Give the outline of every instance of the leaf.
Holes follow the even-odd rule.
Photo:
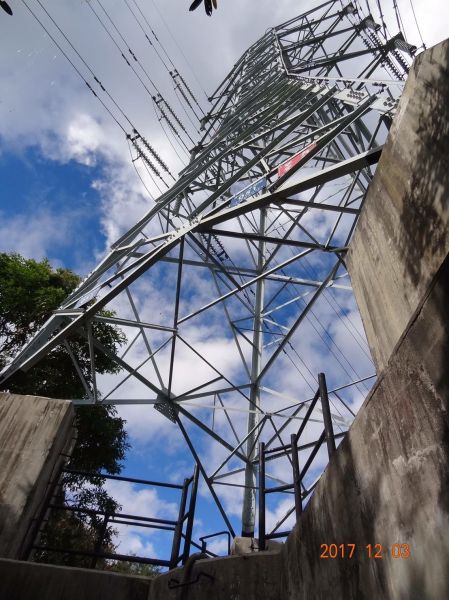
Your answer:
[[[212,14],[213,9],[212,8],[212,1],[210,0],[204,0],[206,14],[209,16],[213,15]]]
[[[194,0],[194,1],[191,5],[189,9],[189,11],[193,11],[199,7],[203,0]]]
[[[6,12],[10,15],[13,15],[13,12],[9,5],[8,5],[6,1],[2,0],[0,0],[0,7]]]

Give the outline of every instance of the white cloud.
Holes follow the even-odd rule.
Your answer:
[[[146,540],[144,536],[130,531],[125,525],[116,525],[114,527],[118,530],[118,535],[114,541],[117,546],[117,552],[122,554],[147,558],[160,558],[157,550],[155,544]]]
[[[151,516],[170,519],[177,517],[177,505],[173,502],[168,502],[161,498],[157,490],[153,488],[144,487],[133,483],[114,480],[107,480],[105,487],[110,495],[123,507],[121,512],[146,517]]]
[[[42,209],[33,213],[32,217],[25,214],[18,214],[14,216],[7,216],[0,211],[0,250],[4,252],[17,252],[28,258],[42,259],[48,256],[48,249],[55,246],[64,247],[68,241],[73,241],[73,233],[71,229],[71,225],[76,214],[61,211],[57,214],[46,209]],[[51,262],[60,262],[56,260]],[[55,259],[57,257],[49,257]]]
[[[108,492],[122,507],[121,513],[149,518],[158,518],[175,520],[178,515],[178,506],[176,502],[164,500],[155,488],[124,482],[108,480],[105,486]],[[152,538],[157,534],[159,530],[129,525],[113,525],[118,533],[114,541],[117,545],[118,553],[133,554],[139,556],[155,558],[159,556],[157,545]]]
[[[68,126],[66,137],[66,142],[68,159],[74,160],[84,165],[91,166],[95,164],[97,151],[104,145],[103,131],[99,123],[90,116],[86,114],[78,114]]]

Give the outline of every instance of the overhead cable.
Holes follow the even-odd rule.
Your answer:
[[[380,0],[377,0],[377,4],[379,12],[381,22],[384,34],[384,37],[386,41],[387,39],[387,32],[386,25],[380,2]]]
[[[131,6],[128,0],[125,0],[125,3],[134,18],[134,19],[142,31],[146,39],[160,60],[167,71],[170,71],[170,67],[166,63],[154,44],[149,37],[143,26],[141,22],[138,18]],[[152,33],[156,40],[159,40],[151,27],[150,28]],[[169,59],[170,63],[173,64],[170,58]]]
[[[66,52],[37,15],[31,8],[25,0],[21,0],[27,9],[49,37],[62,54],[70,64],[74,70],[111,117],[122,130],[126,134],[126,130],[110,109],[96,92],[91,84],[87,80]],[[118,104],[96,76],[92,70],[54,20],[43,6],[39,0],[37,0],[40,5],[66,40],[89,71],[97,84],[113,103],[122,115],[128,122],[131,125],[130,121],[124,112]]]
[[[136,173],[138,176],[143,186],[147,192],[150,199],[154,200],[153,196],[143,179],[137,168],[135,164],[135,160],[132,155],[131,145],[130,142],[129,138],[127,138],[129,152],[130,154],[131,163],[132,163]],[[153,182],[154,184],[154,179]]]
[[[207,99],[208,95],[204,89],[187,57],[178,43],[163,15],[158,6],[156,0],[150,0],[153,6],[157,12],[161,20],[168,32],[171,38],[178,49],[180,53],[196,81],[199,87],[203,92]],[[149,24],[144,14],[140,9],[137,4],[136,0],[133,0],[147,24]]]
[[[120,53],[123,59],[136,75],[142,85],[151,98],[154,91],[158,91],[156,86],[149,75],[146,71],[133,51],[129,46],[123,36],[119,31],[99,0],[97,1],[108,19],[116,30],[126,46],[128,52],[135,62],[137,62],[146,76],[153,89],[153,92],[150,90],[132,64],[125,55],[122,49],[98,13],[93,6],[91,2],[87,3],[89,7],[99,22],[106,33]]]
[[[421,39],[423,49],[426,49],[426,45],[423,39],[419,25],[414,7],[413,2],[414,1],[410,0],[410,4],[415,22],[417,29]]]
[[[175,82],[177,76],[192,100],[193,100],[200,110],[202,114],[202,116],[204,116],[204,112],[199,102],[191,90],[189,86],[181,74],[176,68],[174,71],[169,73],[170,74]]]
[[[140,82],[150,97],[153,104],[154,92],[159,94],[159,90],[134,52],[123,35],[113,21],[104,7],[100,0],[96,0],[109,21],[123,42],[133,60],[138,63],[153,90],[149,89],[133,65],[125,55],[122,49],[106,25],[101,17],[89,1],[89,7],[102,27],[117,49],[120,53],[127,66],[129,66]],[[145,147],[156,160],[163,169],[175,180],[173,176],[166,165],[155,151],[149,145]],[[150,158],[146,156],[147,160],[146,163],[152,172],[158,171],[153,164]],[[143,160],[145,160],[145,152],[141,147],[139,151],[143,156]],[[176,150],[167,135],[168,140],[176,153]],[[138,137],[143,140],[144,138],[137,132]],[[156,119],[157,117],[157,112],[155,109]],[[133,131],[137,131],[134,126]],[[156,175],[160,176],[159,171]],[[163,130],[165,135],[165,130]]]

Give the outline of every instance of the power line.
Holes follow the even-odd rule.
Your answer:
[[[377,0],[377,4],[379,12],[381,23],[383,28],[384,36],[385,40],[387,40],[387,32],[386,25],[380,2],[380,0]]]
[[[139,155],[153,173],[163,181],[167,188],[169,187],[163,178],[159,170],[159,167],[175,180],[168,167],[158,154],[147,141],[144,137],[139,134],[137,130],[133,130],[133,136],[128,135],[128,139],[131,141]],[[151,160],[155,160],[159,166],[157,168]],[[150,160],[149,156],[153,157]]]
[[[93,7],[91,2],[88,2],[87,4],[95,16],[106,33],[120,53],[123,59],[132,70],[150,97],[152,97],[152,93],[132,64],[125,55],[122,49],[98,13]],[[119,34],[132,58],[138,63],[146,76],[150,84],[157,93],[158,89],[146,71],[143,67],[133,51],[131,49],[122,35],[118,30],[99,0],[97,1],[107,17]]]
[[[183,166],[187,165],[186,164],[186,158],[180,155],[177,149],[171,141],[169,136],[162,122],[162,116],[160,122],[162,128],[173,149],[173,150]],[[184,153],[188,155],[188,150],[187,150],[183,141],[177,133],[175,138],[178,143],[180,148]],[[168,131],[172,131],[172,134],[175,135],[173,131],[169,125]]]
[[[414,7],[413,2],[412,0],[409,0],[412,11],[417,29],[420,36],[423,48],[426,49],[426,45],[423,39],[419,25],[416,15]]]
[[[149,37],[141,23],[137,17],[134,11],[127,0],[125,0],[125,3],[134,18],[134,19],[142,31],[146,39],[168,72],[171,70],[166,63]],[[150,27],[152,33],[156,40],[158,40],[155,33]],[[143,14],[137,4],[134,1],[139,11]],[[168,56],[169,62],[173,65],[172,61]]]
[[[204,118],[204,112],[201,106],[195,96],[186,82],[176,68],[174,71],[170,71],[170,74],[175,84],[177,84],[183,97],[199,121],[201,118],[196,113],[185,93],[182,89],[181,82],[185,89],[185,90],[192,99],[199,109]],[[177,76],[179,78],[179,82],[176,81]]]
[[[130,155],[131,162],[133,166],[135,171],[148,194],[151,200],[154,200],[153,196],[144,181],[137,168],[135,164],[135,160],[132,155],[131,146],[129,139],[128,137],[127,139],[128,147]]]
[[[182,75],[179,71],[171,58],[146,17],[135,0],[132,0],[135,6],[144,20],[155,41],[160,47],[174,70],[170,69],[159,52],[158,51],[156,46],[150,39],[142,24],[137,17],[134,11],[131,7],[128,0],[124,0],[134,19],[142,31],[146,39],[162,63],[165,68],[172,78],[176,86],[176,77],[178,77],[188,94],[198,107],[204,116],[204,112],[200,104]],[[184,98],[187,104],[189,104],[188,98]],[[190,107],[195,114],[197,116],[192,107]]]
[[[85,84],[124,133],[126,133],[125,129],[110,109],[95,91],[91,85],[55,38],[50,32],[41,20],[31,8],[25,0],[21,0],[33,17],[39,24],[48,36],[53,42],[81,79]],[[92,75],[95,81],[111,100],[123,116],[128,122],[132,126],[130,121],[124,112],[110,94],[104,87],[92,70],[73,45],[61,29],[43,6],[39,0],[37,0],[42,8],[49,17],[60,32]]]
[[[146,156],[144,149],[155,159],[159,166],[175,180],[167,165],[152,147],[137,131],[133,124],[124,111],[112,96],[106,89],[96,75],[93,70],[42,3],[41,0],[36,0],[41,8],[76,55],[91,75],[97,84],[113,103],[141,141],[145,149],[139,148],[139,152],[143,161],[148,161],[147,165],[154,173],[158,175],[167,187],[169,187],[163,179],[158,170]],[[27,9],[44,30],[75,71],[124,133],[128,136],[126,130],[110,109],[99,96],[66,52],[37,15],[26,2],[26,0],[22,0]],[[94,13],[96,13],[92,6],[89,4]]]
[[[179,86],[175,86],[174,90],[182,109],[191,125],[192,125],[195,131],[197,132],[196,126],[197,128],[197,126],[187,111],[184,104],[181,99],[180,99],[178,94]],[[198,119],[196,115],[194,116]]]
[[[398,30],[403,32],[405,35],[405,32],[400,14],[399,9],[397,2],[397,0],[393,0],[393,5],[397,22],[398,28]]]
[[[97,0],[98,4],[117,33],[133,59],[137,63],[148,80],[150,85],[154,91],[150,90],[132,64],[125,55],[120,46],[98,13],[89,2],[89,6],[99,22],[120,53],[125,62],[129,66],[151,98],[156,118],[160,121],[158,117],[156,108],[157,104],[153,95],[154,92],[163,99],[156,84],[154,82],[128,42],[115,23],[103,5],[100,0]],[[180,158],[165,130],[161,124],[161,127],[169,143],[179,158]],[[157,160],[162,168],[175,180],[173,176],[163,163],[160,161],[160,156]],[[164,99],[165,104],[168,106],[171,113],[175,113]],[[184,126],[181,127],[185,130]]]
[[[187,65],[194,77],[200,88],[208,100],[208,95],[205,91],[194,70],[185,54],[182,49],[179,45],[176,38],[173,34],[169,26],[159,8],[155,0],[151,0],[152,3],[160,18],[163,23],[169,34],[185,61]],[[143,17],[149,26],[148,21],[142,11],[140,11]],[[136,0],[133,0],[137,4]]]

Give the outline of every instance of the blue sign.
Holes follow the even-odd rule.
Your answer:
[[[241,203],[266,188],[267,182],[266,177],[263,177],[256,182],[247,187],[240,192],[232,198],[230,202],[230,206],[233,207]]]

